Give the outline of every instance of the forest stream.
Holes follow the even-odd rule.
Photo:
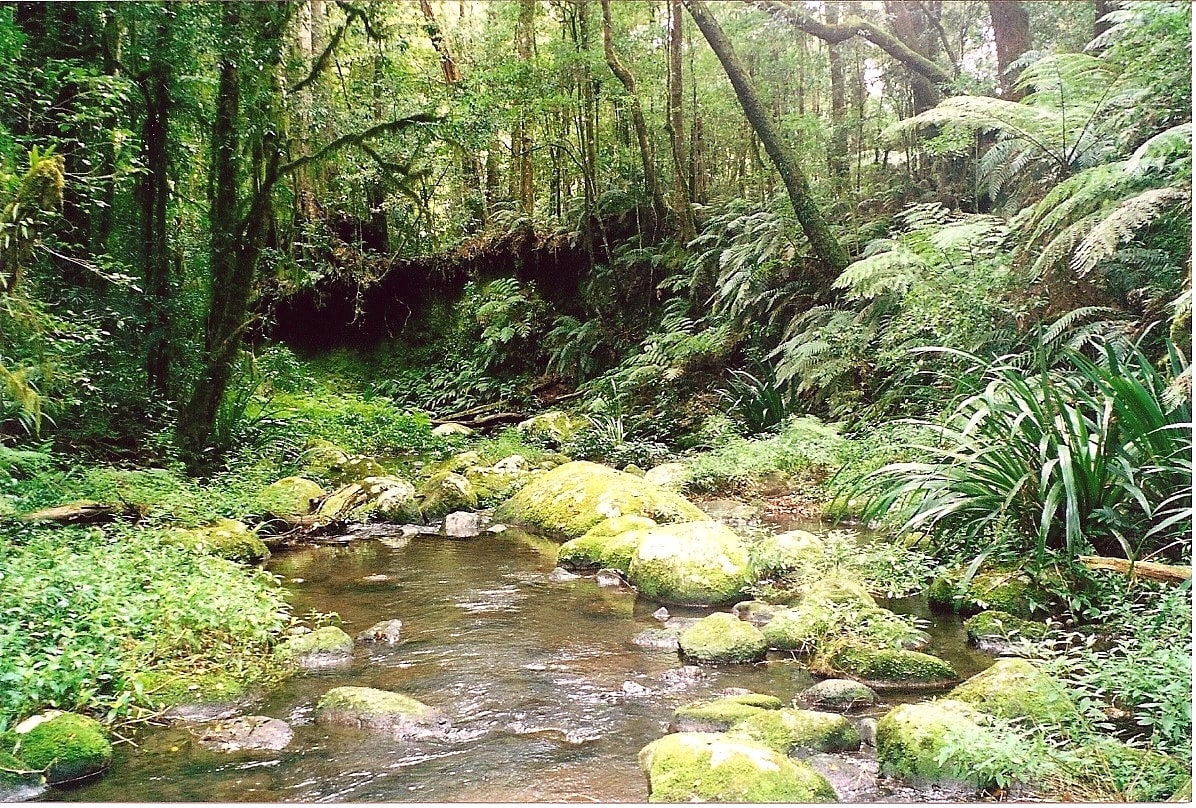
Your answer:
[[[761,665],[685,667],[675,651],[636,645],[636,635],[661,625],[653,614],[659,607],[626,588],[601,588],[593,576],[569,578],[554,573],[556,544],[514,529],[465,541],[434,535],[404,536],[396,526],[373,525],[356,531],[342,543],[303,547],[279,553],[267,565],[290,589],[296,614],[336,612],[350,635],[385,619],[402,619],[402,640],[394,645],[358,645],[349,665],[294,677],[246,711],[283,719],[294,729],[294,740],[281,752],[224,753],[203,749],[185,727],[147,728],[119,747],[109,775],[75,790],[51,790],[43,799],[92,801],[343,802],[644,802],[649,794],[636,757],[641,747],[666,733],[675,707],[737,687],[776,696],[788,703],[815,680],[792,655],[774,653]],[[313,722],[314,704],[329,688],[356,684],[401,692],[446,711],[453,725],[445,738],[398,741],[366,730],[322,727]],[[875,751],[867,746],[859,753],[814,756],[809,761],[826,775],[844,802],[956,800],[963,795],[877,783]],[[963,678],[987,668],[993,658],[968,647],[959,617],[930,615],[924,597],[888,602],[892,609],[929,619],[930,651],[954,664]],[[881,693],[881,704],[851,718],[878,717],[896,703],[930,698],[923,693]],[[714,610],[669,607],[675,617],[700,617]],[[825,529],[819,523],[786,523],[773,529]]]

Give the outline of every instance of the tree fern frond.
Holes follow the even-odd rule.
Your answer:
[[[1186,122],[1158,133],[1141,144],[1134,152],[1125,165],[1125,171],[1130,174],[1138,175],[1153,171],[1160,171],[1185,157],[1190,163],[1192,151],[1192,122]]]
[[[1098,262],[1113,255],[1119,246],[1132,238],[1139,229],[1155,220],[1163,213],[1176,205],[1190,202],[1190,190],[1176,187],[1164,187],[1145,191],[1122,201],[1107,215],[1091,229],[1077,247],[1071,259],[1071,266],[1077,277],[1084,277],[1095,267]]]

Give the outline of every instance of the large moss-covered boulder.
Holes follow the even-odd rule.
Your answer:
[[[978,788],[985,786],[972,755],[984,745],[990,745],[997,740],[992,730],[980,724],[978,712],[969,705],[954,700],[938,700],[929,702],[899,705],[879,720],[876,730],[877,754],[882,774],[899,778],[918,785],[970,785]]]
[[[863,646],[847,644],[833,647],[816,657],[810,665],[811,672],[824,676],[844,676],[861,682],[876,690],[911,689],[942,689],[959,681],[958,675],[950,663],[935,656],[913,651],[871,648]]]
[[[370,499],[368,509],[371,514],[384,521],[395,523],[409,522],[418,518],[419,514],[415,487],[409,482],[401,478],[389,475],[367,477],[362,480],[361,485]]]
[[[544,534],[566,539],[580,537],[600,522],[611,517],[633,515],[646,517],[663,524],[707,519],[706,515],[694,505],[678,495],[635,476],[587,461],[574,461],[558,466],[534,479],[496,511],[495,518],[500,521],[519,524]]]
[[[979,711],[1004,718],[1022,718],[1034,724],[1044,726],[1062,726],[1073,722],[1080,717],[1077,707],[1063,684],[1025,659],[1014,657],[999,658],[991,667],[967,680],[952,690],[947,697],[972,705]]]
[[[970,580],[966,579],[966,568],[961,566],[948,571],[934,580],[927,591],[928,602],[934,610],[970,615],[993,608],[1023,619],[1033,618],[1036,612],[1043,611],[1054,601],[1053,596],[1024,569],[1004,566],[981,567]]]
[[[238,562],[251,564],[259,562],[269,557],[269,550],[257,534],[242,522],[230,519],[221,519],[212,525],[191,529],[174,531],[170,536],[180,545],[197,552],[216,556]]]
[[[735,723],[732,729],[733,734],[748,738],[785,754],[812,754],[822,752],[829,753],[859,750],[861,743],[860,733],[853,722],[839,714],[792,708],[783,708],[749,716]]]
[[[720,522],[702,521],[660,526],[645,531],[632,555],[628,570],[628,580],[643,596],[660,602],[685,605],[719,605],[737,602],[754,581],[748,548],[732,530]]]
[[[279,659],[305,669],[317,669],[342,666],[350,663],[354,644],[352,638],[340,628],[333,626],[326,626],[310,632],[291,637],[275,650]]]
[[[639,753],[639,765],[648,778],[649,802],[674,802],[803,803],[836,801],[836,794],[824,777],[807,764],[790,758],[764,745],[722,733],[675,733],[648,744]]]
[[[767,642],[759,629],[727,613],[716,613],[702,619],[698,623],[681,633],[678,640],[681,653],[687,660],[701,664],[728,664],[753,662],[763,660],[767,652]]]
[[[748,693],[711,699],[704,699],[688,703],[677,708],[674,712],[670,728],[671,732],[718,732],[725,731],[741,721],[762,712],[780,710],[783,706],[783,702],[775,696],[755,693]]]
[[[587,570],[604,568],[617,569],[626,576],[632,555],[643,536],[643,531],[656,526],[656,521],[647,518],[633,515],[614,517],[601,521],[579,538],[570,540],[561,545],[557,554],[557,564],[569,570]]]
[[[417,495],[420,511],[425,519],[439,517],[452,512],[473,510],[478,507],[478,497],[474,488],[465,477],[451,471],[444,471],[431,476],[420,488]]]
[[[795,530],[776,534],[771,534],[758,541],[752,548],[753,561],[760,575],[778,574],[789,571],[813,568],[825,564],[825,549],[822,540],[812,533],[802,530]]]
[[[313,513],[313,502],[325,496],[325,491],[318,483],[300,476],[289,476],[281,479],[263,489],[257,496],[257,502],[262,511],[274,517],[285,520],[291,520]]]
[[[107,769],[112,759],[112,748],[102,725],[93,719],[72,713],[58,713],[40,721],[27,721],[18,726],[18,738],[14,754],[31,769],[44,771],[47,782],[54,784],[67,782],[94,775]]]
[[[964,623],[969,642],[980,650],[992,653],[1006,653],[1023,640],[1038,640],[1046,637],[1047,629],[1046,624],[1022,619],[999,610],[986,610],[967,619]]]
[[[837,712],[845,712],[860,708],[873,706],[877,703],[878,697],[874,690],[861,683],[848,679],[839,679],[831,678],[818,682],[798,695],[798,700],[809,705]]]
[[[335,726],[345,726],[385,731],[396,738],[424,737],[442,735],[450,726],[449,718],[441,711],[402,694],[366,687],[338,687],[327,692],[317,703],[315,717],[317,724]]]

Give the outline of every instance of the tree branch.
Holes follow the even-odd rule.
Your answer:
[[[442,119],[433,113],[418,113],[403,118],[378,124],[361,132],[344,135],[330,142],[312,154],[298,158],[281,166],[277,172],[278,179],[312,163],[323,160],[347,147],[358,147],[375,137],[400,131],[416,124],[437,122]]]
[[[350,6],[345,6],[347,18],[330,39],[328,43],[313,63],[311,69],[305,77],[288,90],[288,94],[298,93],[315,82],[327,66],[331,56],[347,33],[354,19],[361,19],[365,22],[364,14],[359,10]]]
[[[753,0],[752,5],[776,18],[785,22],[832,45],[842,42],[855,36],[863,37],[912,70],[939,84],[949,84],[954,78],[944,68],[908,47],[893,35],[870,22],[856,17],[850,17],[841,23],[832,25],[818,20],[799,7],[775,0]]]

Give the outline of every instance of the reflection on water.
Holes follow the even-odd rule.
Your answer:
[[[765,664],[701,669],[683,667],[675,652],[639,647],[631,641],[642,630],[660,625],[650,615],[659,605],[638,601],[634,593],[600,588],[590,578],[550,582],[555,546],[513,530],[464,541],[422,535],[408,540],[384,528],[360,534],[351,545],[301,548],[277,556],[268,566],[288,582],[296,614],[337,612],[350,635],[388,618],[403,620],[402,640],[394,645],[358,646],[351,667],[293,677],[251,710],[291,722],[296,738],[285,752],[225,754],[202,750],[183,728],[150,729],[138,734],[136,748],[122,744],[110,776],[74,791],[50,791],[46,799],[98,801],[162,801],[285,802],[388,801],[643,802],[648,794],[635,758],[639,749],[665,732],[675,706],[731,686],[771,693],[787,701],[814,681],[797,661],[778,657]],[[346,684],[400,691],[450,714],[454,730],[444,739],[401,742],[362,730],[315,726],[313,705],[326,690]],[[936,640],[951,644],[953,662],[968,650],[957,646],[958,622],[937,629]],[[701,616],[710,610],[673,609],[679,616]]]

